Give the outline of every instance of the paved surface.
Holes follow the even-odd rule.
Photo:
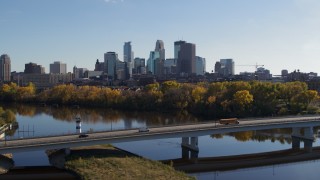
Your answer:
[[[175,137],[188,137],[225,132],[232,132],[248,130],[291,127],[291,125],[308,124],[312,123],[312,125],[318,124],[320,127],[320,116],[312,116],[308,117],[296,117],[284,118],[262,119],[239,120],[241,124],[237,125],[222,125],[215,122],[184,125],[149,128],[149,132],[138,132],[138,129],[100,132],[96,133],[88,133],[89,136],[84,138],[79,138],[79,135],[64,135],[52,137],[46,137],[12,140],[4,142],[0,142],[0,153],[13,152],[19,150],[19,152],[28,150],[47,149],[62,148],[84,146],[107,143],[125,142],[143,140],[157,139]]]

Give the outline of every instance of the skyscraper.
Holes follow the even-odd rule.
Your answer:
[[[6,54],[4,54],[0,56],[0,81],[5,82],[9,82],[11,79],[11,62],[10,57]]]
[[[155,72],[155,61],[158,59],[160,59],[160,55],[159,51],[151,51],[150,54],[149,59],[147,61],[147,73],[150,73],[155,74],[156,70]]]
[[[134,55],[132,49],[131,42],[125,42],[124,47],[124,54],[123,52],[124,56],[124,62],[132,62],[133,60]]]
[[[178,71],[178,75],[185,75],[189,76],[196,73],[196,57],[195,59],[196,52],[196,48],[195,44],[189,43],[183,43],[179,45],[178,57],[177,66]]]
[[[31,63],[25,64],[25,68],[24,73],[27,74],[45,74],[45,70],[44,67],[40,66],[42,65],[37,65],[36,63],[29,62]]]
[[[124,63],[125,61],[127,68],[126,66],[127,71],[126,69],[127,75],[125,76],[129,76],[129,79],[132,75],[133,63],[134,54],[132,50],[131,42],[125,42],[124,47]]]
[[[159,52],[160,56],[160,60],[165,60],[165,53],[164,44],[162,40],[157,40],[156,42],[155,51]]]
[[[205,58],[201,58],[203,57],[196,56],[196,75],[204,75],[206,68],[206,62]]]
[[[56,61],[52,64],[50,64],[50,73],[53,74],[66,74],[67,72],[67,65],[64,63],[59,62],[61,61]]]
[[[114,52],[108,52],[104,54],[104,63],[105,67],[104,72],[108,74],[108,78],[109,77],[112,79],[116,79],[116,67],[118,59],[118,54]]]
[[[235,70],[234,69],[234,63],[233,59],[220,59],[220,62],[221,66],[220,71],[219,73],[223,75],[225,77],[227,77],[231,75],[234,75]]]
[[[134,68],[135,74],[145,74],[145,59],[143,58],[135,58],[134,61]]]
[[[186,41],[177,41],[175,42],[174,43],[174,58],[177,59],[178,59],[179,51],[180,51],[180,47],[181,45],[186,43]]]

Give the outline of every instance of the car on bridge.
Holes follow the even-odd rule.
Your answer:
[[[81,134],[80,133],[79,138],[85,138],[89,136],[88,134]]]
[[[237,118],[229,118],[227,119],[220,119],[219,122],[221,124],[227,125],[232,124],[239,124],[239,122]]]
[[[149,129],[146,127],[141,127],[140,129],[139,127],[139,132],[149,132]]]

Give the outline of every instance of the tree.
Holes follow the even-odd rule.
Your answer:
[[[248,114],[249,108],[253,101],[253,97],[248,90],[240,90],[242,91],[238,91],[234,94],[233,103],[234,111],[237,115],[242,116],[245,114]]]
[[[165,93],[170,89],[175,88],[179,88],[180,86],[180,84],[175,81],[166,81],[162,83],[161,86],[161,90],[164,94]]]

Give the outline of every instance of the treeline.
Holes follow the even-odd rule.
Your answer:
[[[14,113],[13,112],[9,110],[4,110],[1,106],[0,108],[0,127],[1,127],[6,124],[10,124],[16,122],[16,118]]]
[[[13,83],[2,85],[0,89],[0,100],[10,102],[22,102],[73,105],[125,109],[131,110],[178,111],[184,110],[195,114],[205,116],[209,118],[232,117],[263,116],[284,115],[308,113],[313,114],[319,112],[319,99],[318,92],[313,90],[308,90],[307,85],[302,82],[274,83],[253,81],[251,82],[226,82],[204,83],[193,84],[187,83],[179,83],[175,81],[167,81],[161,84],[157,83],[147,85],[141,90],[119,89],[113,89],[106,87],[87,86],[59,85],[52,88],[37,93],[35,87],[31,83],[25,87],[20,87]]]

